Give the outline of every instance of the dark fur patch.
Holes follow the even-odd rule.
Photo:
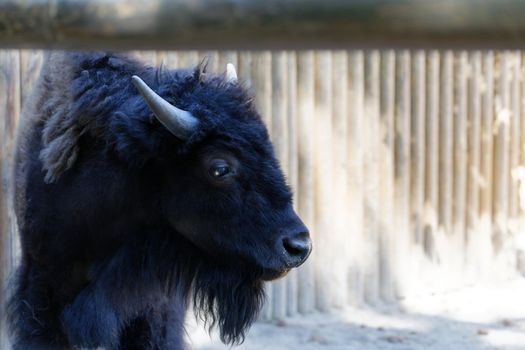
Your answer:
[[[275,245],[284,229],[305,229],[291,208],[291,194],[276,159],[265,127],[254,108],[251,96],[238,84],[227,83],[224,76],[205,74],[205,63],[192,70],[169,71],[145,66],[124,56],[104,53],[71,53],[50,54],[35,94],[25,114],[30,122],[18,144],[16,200],[23,255],[7,311],[16,349],[37,348],[103,347],[125,349],[183,349],[183,320],[190,298],[198,315],[211,327],[219,327],[222,341],[231,344],[242,343],[248,326],[255,320],[264,298],[262,277],[267,268],[279,270],[281,249]],[[137,75],[169,102],[192,113],[201,122],[188,140],[178,140],[157,121],[131,82],[131,75]],[[238,177],[228,186],[212,184],[202,162],[206,154],[227,154],[239,162]]]
[[[194,308],[198,316],[210,328],[219,327],[221,340],[228,344],[238,344],[243,342],[246,330],[256,319],[265,297],[262,282],[252,276],[248,277],[238,271],[230,270],[218,272],[214,270],[205,269],[200,271],[195,281],[193,293]]]

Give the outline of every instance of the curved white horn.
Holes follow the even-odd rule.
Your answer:
[[[226,80],[231,83],[235,83],[238,80],[236,71],[235,67],[232,63],[228,63],[226,67]]]
[[[140,78],[137,75],[132,76],[132,81],[134,85],[138,90],[158,120],[172,133],[177,137],[183,140],[188,138],[196,128],[199,122],[190,112],[180,109],[172,105],[157,94]]]

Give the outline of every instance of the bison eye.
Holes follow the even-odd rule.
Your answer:
[[[211,176],[218,179],[233,174],[232,170],[229,165],[224,162],[219,163],[215,164],[209,170]]]

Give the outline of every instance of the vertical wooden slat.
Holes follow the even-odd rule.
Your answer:
[[[157,53],[157,65],[161,65],[169,69],[173,69],[177,68],[179,64],[178,61],[178,53],[175,51],[160,51],[158,52]]]
[[[287,66],[287,56],[285,51],[277,51],[272,53],[272,138],[278,158],[284,171],[287,172],[289,167],[288,156],[289,156],[287,139],[288,133],[287,102],[287,87],[288,83]],[[273,317],[279,319],[286,317],[286,280],[282,279],[273,283]]]
[[[445,51],[441,56],[442,61],[441,64],[440,98],[441,96],[440,109],[441,113],[439,129],[440,146],[439,165],[440,170],[439,175],[439,223],[441,228],[445,235],[441,244],[446,249],[443,249],[442,264],[442,277],[440,290],[449,290],[452,283],[450,273],[455,271],[450,258],[453,212],[453,152],[453,137],[454,133],[453,122],[454,88],[454,57],[452,51]]]
[[[424,224],[422,235],[421,247],[416,250],[417,270],[415,277],[419,281],[416,285],[418,294],[423,294],[436,291],[442,288],[444,275],[446,277],[446,271],[440,267],[440,262],[446,255],[447,249],[445,231],[438,223],[439,214],[440,152],[441,147],[439,136],[441,115],[440,106],[440,70],[441,56],[439,51],[432,50],[427,53],[426,78],[426,103],[425,138],[425,205]]]
[[[218,74],[225,73],[226,67],[220,65],[220,57],[223,53],[219,51],[213,50],[208,50],[206,51],[199,51],[198,56],[199,54],[199,62],[204,61],[207,65],[207,72],[210,72]]]
[[[495,251],[500,253],[503,246],[503,241],[508,229],[508,184],[509,162],[509,140],[511,111],[510,100],[510,52],[505,52],[500,55],[500,75],[498,83],[498,93],[496,97],[496,107],[495,123],[496,133],[494,143],[494,161],[493,166],[494,182],[493,207],[494,223],[493,242]]]
[[[23,50],[20,52],[21,80],[21,105],[23,106],[28,96],[29,96],[40,73],[43,61],[44,54],[43,51],[31,50]]]
[[[453,131],[452,137],[454,142],[453,175],[453,225],[448,257],[452,265],[452,270],[450,276],[454,287],[458,287],[462,280],[464,269],[465,212],[466,196],[467,191],[466,187],[467,159],[467,102],[467,91],[468,57],[466,52],[460,51],[457,56],[455,74],[455,101]]]
[[[253,92],[254,91],[256,107],[263,119],[270,133],[272,132],[272,57],[270,52],[266,51],[252,53]],[[269,320],[272,318],[273,306],[272,285],[267,282],[266,287],[267,302],[265,304],[261,313],[261,318],[264,320]]]
[[[479,267],[483,274],[483,279],[485,276],[492,258],[492,223],[493,219],[492,212],[493,190],[493,161],[494,151],[493,147],[494,131],[494,57],[493,51],[488,51],[483,54],[482,63],[483,74],[482,91],[481,152],[481,172],[480,211],[480,219],[478,240],[480,245],[480,251],[481,258],[479,262]]]
[[[267,127],[270,131],[272,122],[271,115],[272,78],[271,70],[272,58],[271,53],[267,51],[260,52],[252,53],[253,67],[253,88],[255,96],[255,100],[258,111],[260,112]]]
[[[365,84],[364,77],[364,55],[362,51],[352,51],[350,56],[349,99],[350,110],[348,128],[348,171],[349,225],[347,240],[349,248],[348,287],[349,288],[348,299],[349,305],[358,306],[364,302],[365,289],[364,266],[364,248],[363,239],[364,235],[363,231],[364,195],[363,185],[364,181],[363,164],[363,140],[365,139],[363,135],[363,128],[365,120],[364,111],[364,88]]]
[[[395,226],[399,233],[396,243],[397,255],[397,286],[396,295],[399,297],[408,295],[410,292],[410,277],[403,273],[408,270],[411,259],[410,252],[410,161],[410,83],[411,79],[410,64],[410,55],[408,51],[402,51],[397,53],[396,62],[396,104],[395,127],[396,131],[395,140],[395,163],[394,204]]]
[[[5,292],[7,284],[7,281],[10,270],[10,253],[8,237],[8,229],[7,231],[8,224],[7,205],[5,197],[7,191],[2,186],[1,190],[0,207],[0,303],[4,304],[6,297]],[[8,349],[7,332],[3,311],[0,315],[0,349]],[[7,166],[4,160],[6,158],[2,148],[0,151],[0,171],[3,175]],[[3,140],[5,131],[2,124],[0,131],[0,136]],[[0,87],[4,88],[6,83],[0,79]],[[5,102],[0,99],[0,107],[5,107]],[[0,55],[0,63],[4,65],[4,61],[1,58],[2,53]],[[5,114],[5,110],[2,110],[1,114]]]
[[[425,134],[426,144],[425,199],[425,227],[423,235],[423,246],[424,252],[429,262],[434,262],[438,260],[440,254],[442,253],[437,245],[438,235],[439,189],[439,152],[440,148],[439,137],[440,111],[440,55],[438,51],[430,51],[427,56],[428,60],[427,65],[427,109],[426,130]]]
[[[521,169],[525,169],[525,99],[522,95],[525,95],[525,57],[523,53],[521,54],[520,67],[521,91],[521,98],[520,123],[520,163]],[[522,176],[521,180],[519,193],[520,209],[520,213],[522,220],[525,220],[525,180]]]
[[[468,158],[467,181],[468,188],[467,199],[467,229],[466,233],[467,255],[467,263],[468,269],[467,280],[473,283],[478,277],[480,273],[479,266],[476,262],[482,259],[480,246],[481,240],[478,233],[479,227],[480,202],[479,200],[481,173],[480,169],[481,125],[481,53],[477,51],[470,54],[471,68],[469,82],[469,112],[468,116],[469,120],[468,131]]]
[[[218,64],[218,71],[221,72],[225,71],[226,67],[227,64],[230,63],[234,65],[236,68],[238,65],[238,55],[237,51],[233,51],[229,50],[231,51],[221,51],[219,55]]]
[[[4,293],[8,276],[12,273],[18,253],[18,244],[15,229],[14,209],[10,200],[13,188],[11,175],[14,150],[14,140],[20,112],[20,55],[18,50],[0,50],[0,57],[0,102],[0,218],[0,304],[6,299]],[[6,335],[4,315],[0,316],[0,348],[7,349],[9,345]]]
[[[297,81],[298,157],[298,191],[296,197],[299,214],[302,219],[309,229],[315,247],[317,235],[315,230],[314,217],[315,206],[314,189],[314,158],[315,150],[312,138],[315,132],[314,119],[314,54],[312,51],[298,52],[297,62],[298,66]],[[315,293],[314,274],[315,254],[313,253],[304,265],[300,267],[299,271],[298,310],[303,314],[312,312],[315,307]]]
[[[152,66],[156,65],[157,60],[156,53],[155,51],[133,51],[129,53],[141,61],[148,65]]]
[[[287,84],[286,82],[287,106],[286,113],[288,126],[287,130],[288,152],[288,182],[294,192],[297,190],[298,182],[298,165],[297,150],[298,152],[297,119],[297,56],[295,51],[289,51],[285,53],[287,54],[286,66]],[[297,211],[297,203],[294,201],[294,207]]]
[[[333,291],[332,305],[337,308],[341,308],[346,305],[347,295],[346,254],[345,249],[347,244],[345,239],[346,229],[349,225],[346,223],[347,203],[346,190],[347,182],[347,139],[348,117],[347,104],[348,82],[346,78],[348,75],[348,60],[346,51],[333,51],[333,88],[333,113],[332,136],[333,150],[333,187],[338,190],[333,192],[333,221],[333,231],[331,239],[331,250],[333,254],[330,262],[333,273],[332,287]]]
[[[520,123],[521,103],[520,99],[521,95],[520,86],[521,57],[519,52],[512,52],[511,81],[511,110],[509,150],[510,151],[509,160],[510,165],[509,174],[509,219],[512,220],[514,231],[517,223],[517,217],[519,210],[518,202],[519,183],[516,171],[518,170],[520,149]]]
[[[315,68],[316,81],[315,114],[316,139],[315,144],[316,159],[314,164],[315,174],[316,203],[315,207],[316,229],[318,237],[314,251],[316,262],[316,303],[319,310],[324,311],[329,311],[331,307],[333,292],[330,288],[325,288],[333,279],[334,272],[330,270],[330,259],[334,253],[330,249],[330,241],[332,234],[332,202],[333,198],[332,191],[332,171],[333,167],[332,158],[333,153],[331,145],[332,139],[332,53],[327,51],[320,51],[316,53]]]
[[[490,218],[492,215],[492,175],[493,146],[494,124],[494,103],[493,99],[494,95],[494,55],[491,50],[483,55],[483,101],[482,124],[482,160],[481,158],[482,167],[483,185],[481,193],[481,212],[487,212]]]
[[[44,54],[42,51],[30,50],[21,50],[19,54],[19,69],[20,89],[19,93],[20,99],[20,108],[26,103],[30,96],[38,78],[43,64]],[[10,208],[12,218],[11,231],[13,246],[13,256],[17,261],[21,253],[20,241],[18,235],[18,228],[16,225],[16,220],[14,211],[14,207]],[[10,198],[13,198],[14,192],[14,187],[11,185],[9,189],[10,193]],[[13,139],[13,157],[15,152],[14,145],[15,147],[15,139]],[[13,137],[18,133],[14,130],[13,130]],[[10,202],[10,206],[14,206],[15,203]],[[14,169],[9,169],[11,173]],[[12,177],[12,173],[8,175]]]
[[[511,236],[525,237],[522,233],[525,232],[525,220],[519,221],[519,205],[520,183],[525,187],[525,179],[524,168],[520,168],[520,141],[521,103],[520,99],[521,77],[521,56],[519,52],[511,52],[512,63],[511,68],[511,97],[510,106],[511,110],[509,126],[509,174],[508,209],[509,235],[505,238],[509,241]],[[509,267],[508,276],[513,276],[516,265],[521,273],[525,272],[525,255],[523,251],[523,247],[519,247],[518,253],[511,251],[517,248],[509,249]],[[511,244],[506,243],[507,247]]]
[[[393,160],[394,156],[394,131],[395,97],[395,52],[392,50],[388,50],[381,53],[380,119],[379,134],[376,136],[379,140],[379,158],[380,188],[380,219],[379,256],[380,278],[380,295],[383,301],[388,302],[393,302],[395,298],[394,282],[396,278],[394,266],[396,253],[393,247],[396,238],[397,230],[391,226],[393,206],[394,168]]]
[[[252,78],[252,53],[247,51],[243,51],[239,53],[238,72],[239,78],[241,82],[247,89],[251,90],[253,85]]]
[[[288,150],[288,182],[295,194],[298,187],[298,153],[297,130],[297,60],[295,52],[291,51],[287,53],[286,72],[287,70],[287,120],[288,126],[287,130]],[[287,315],[290,316],[295,315],[298,311],[298,301],[297,297],[298,289],[298,272],[294,268],[289,274],[287,281],[287,295],[286,299]],[[298,211],[297,201],[294,201],[294,209]]]
[[[425,86],[426,88],[425,77],[425,53],[422,51],[417,51],[413,53],[412,66],[412,90],[413,94],[412,98],[411,123],[411,155],[410,159],[411,163],[411,191],[410,195],[411,199],[411,214],[414,235],[413,239],[415,243],[420,244],[422,240],[422,221],[423,213],[425,169],[425,155],[426,151],[425,146],[425,123],[426,101]]]
[[[365,58],[365,101],[364,110],[366,116],[363,125],[363,129],[364,137],[363,141],[364,153],[364,176],[366,180],[364,183],[364,214],[363,223],[364,241],[365,293],[365,301],[371,305],[376,305],[379,301],[379,278],[380,274],[379,265],[379,232],[381,228],[379,224],[380,216],[380,202],[379,153],[379,142],[377,138],[379,132],[380,118],[379,113],[380,99],[379,88],[380,55],[378,51],[371,51],[366,53]]]
[[[453,221],[458,231],[462,235],[465,215],[466,176],[466,165],[467,139],[466,135],[467,119],[467,80],[468,58],[466,52],[463,51],[458,54],[457,61],[457,69],[455,69],[455,83],[457,84],[455,88],[456,104],[454,118],[454,178],[453,187],[454,195],[453,206],[454,212],[453,217]]]
[[[211,73],[218,74],[222,73],[225,71],[225,67],[219,67],[219,58],[220,54],[218,51],[212,50],[209,50],[205,51],[199,51],[198,54],[198,63],[202,62],[203,60],[206,64],[206,71]]]
[[[7,170],[7,155],[6,148],[4,144],[7,140],[6,133],[6,119],[8,115],[8,96],[9,86],[8,71],[11,67],[9,58],[6,51],[0,51],[0,91],[6,92],[0,95],[0,142],[2,142],[0,149],[0,173],[1,177],[0,190],[0,305],[3,305],[5,298],[4,293],[6,286],[10,256],[9,252],[8,239],[7,204],[6,200],[7,196],[7,189],[4,183],[4,174]],[[2,312],[0,315],[0,348],[4,349],[8,347],[4,316]]]
[[[177,64],[178,64],[177,68],[190,69],[192,69],[196,67],[200,62],[199,52],[197,51],[180,51],[178,52],[177,53]]]
[[[450,235],[452,229],[453,175],[453,138],[450,136],[453,135],[453,103],[454,99],[453,94],[453,53],[450,51],[445,51],[442,56],[441,85],[441,90],[440,94],[441,98],[441,115],[439,128],[440,130],[440,160],[439,164],[440,170],[439,179],[440,177],[439,192],[440,196],[439,200],[440,204],[440,223],[443,227],[445,232]]]
[[[467,175],[468,177],[468,197],[467,226],[476,229],[479,210],[479,193],[480,173],[479,169],[480,165],[480,137],[481,109],[481,95],[480,91],[481,81],[481,53],[477,51],[470,54],[471,68],[469,83],[469,118],[468,133],[469,137],[468,146],[468,153],[469,159]]]
[[[410,127],[411,127],[410,150],[410,183],[411,187],[410,194],[411,230],[409,239],[409,243],[412,251],[411,263],[408,265],[411,270],[405,272],[412,276],[412,280],[417,280],[419,275],[425,273],[420,270],[422,262],[423,223],[424,213],[425,187],[425,163],[426,145],[425,141],[426,93],[425,89],[426,87],[426,59],[424,51],[416,51],[412,53],[412,68],[411,75],[412,79],[411,114]],[[410,283],[413,289],[413,293],[418,293],[423,286],[415,281]]]

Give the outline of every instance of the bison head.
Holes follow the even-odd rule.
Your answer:
[[[283,277],[289,270],[302,264],[311,253],[311,243],[307,229],[293,210],[291,193],[276,158],[266,129],[249,96],[238,81],[233,66],[228,64],[227,74],[220,76],[207,76],[201,66],[184,78],[176,77],[180,83],[174,86],[167,82],[152,80],[149,87],[138,75],[132,78],[138,98],[125,114],[130,115],[135,111],[148,110],[150,121],[158,127],[156,131],[164,141],[162,156],[156,157],[156,162],[162,164],[162,172],[158,180],[162,189],[159,201],[160,214],[177,234],[186,239],[200,256],[197,277],[192,280],[196,309],[206,318],[211,317],[211,324],[220,326],[223,342],[234,342],[242,339],[244,330],[254,319],[260,307],[263,293],[262,281]]]

